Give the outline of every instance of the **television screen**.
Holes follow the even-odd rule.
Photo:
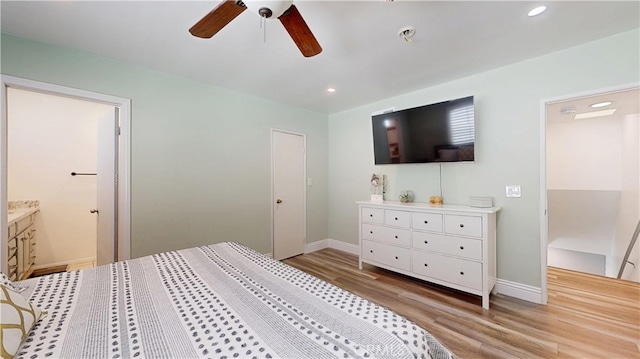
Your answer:
[[[475,128],[473,96],[397,111],[372,116],[373,137],[375,165],[388,164],[473,161],[474,161]]]

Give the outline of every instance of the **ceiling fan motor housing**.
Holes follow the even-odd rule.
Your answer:
[[[278,18],[286,12],[290,8],[294,1],[259,1],[245,0],[244,3],[248,9],[264,18]]]

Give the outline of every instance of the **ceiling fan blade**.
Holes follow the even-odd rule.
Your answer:
[[[220,4],[189,29],[189,32],[194,36],[202,38],[210,38],[214,35],[246,9],[246,6],[240,2],[240,5],[234,0],[226,0]]]
[[[279,17],[279,19],[291,37],[294,42],[305,57],[311,57],[318,54],[323,50],[306,23],[297,9],[295,5],[292,5],[284,14]]]

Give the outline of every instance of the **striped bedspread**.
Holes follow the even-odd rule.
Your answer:
[[[22,282],[30,286],[25,295],[49,314],[34,327],[16,354],[16,358],[315,358],[375,357],[380,358],[450,358],[451,354],[427,332],[395,313],[310,275],[235,243],[222,243],[213,245],[168,252],[79,271],[55,274]]]

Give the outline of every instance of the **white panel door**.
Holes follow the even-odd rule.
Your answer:
[[[305,246],[305,221],[306,217],[305,198],[305,139],[303,135],[295,134],[274,130],[272,134],[272,150],[273,166],[272,170],[273,184],[273,225],[273,258],[279,260],[302,254]]]
[[[119,109],[115,107],[98,119],[98,133],[97,186],[97,264],[100,265],[111,263],[118,260],[117,235],[117,197],[117,177],[118,141]]]

